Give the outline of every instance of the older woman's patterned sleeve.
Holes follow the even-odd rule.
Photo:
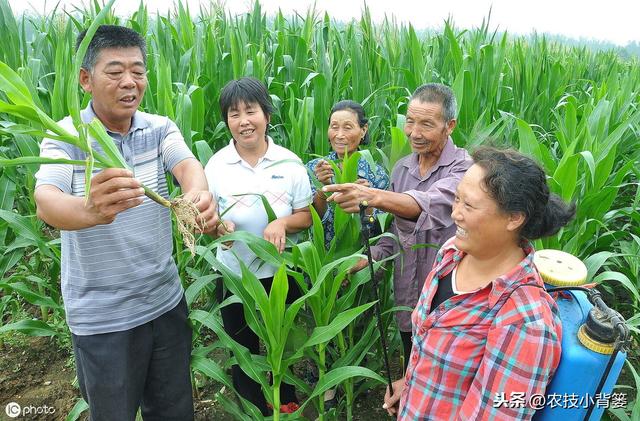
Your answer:
[[[372,180],[369,180],[372,186],[373,187],[378,189],[387,190],[389,187],[389,176],[385,169],[380,165],[376,163],[376,168],[372,175]]]

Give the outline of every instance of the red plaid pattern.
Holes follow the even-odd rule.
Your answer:
[[[529,420],[535,411],[527,402],[535,394],[543,394],[559,363],[561,351],[561,324],[556,303],[543,288],[543,283],[533,263],[534,250],[529,242],[523,246],[526,256],[514,269],[479,291],[452,297],[431,312],[430,305],[440,279],[452,271],[465,254],[453,247],[453,241],[449,240],[439,251],[434,268],[427,278],[418,303],[412,315],[413,331],[413,348],[405,379],[406,387],[401,400],[398,420]],[[500,396],[524,396],[521,402],[500,403]]]

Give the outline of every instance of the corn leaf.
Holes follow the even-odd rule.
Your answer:
[[[21,332],[30,336],[59,336],[59,333],[55,331],[52,327],[40,320],[24,319],[17,322],[6,324],[0,327],[0,334],[13,331]]]

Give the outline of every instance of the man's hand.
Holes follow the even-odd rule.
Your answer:
[[[280,219],[277,219],[267,225],[263,232],[263,238],[273,244],[277,249],[280,254],[284,251],[286,243],[286,223]]]
[[[139,205],[143,202],[144,191],[139,181],[133,178],[133,174],[130,170],[119,168],[109,168],[101,171],[91,179],[91,185],[88,199],[85,208],[89,215],[94,225],[109,224],[114,221],[117,215],[121,212]]]
[[[396,381],[392,383],[394,393],[391,397],[390,394],[389,387],[387,386],[385,395],[384,400],[383,409],[386,409],[389,415],[396,416],[398,412],[398,403],[401,396],[404,390],[405,386],[405,382],[404,378]]]
[[[216,232],[219,219],[219,216],[217,210],[217,204],[213,197],[212,193],[208,191],[191,191],[184,194],[184,199],[189,200],[195,204],[200,214],[200,216],[196,222],[198,223],[198,231],[201,233],[212,235]]]
[[[324,186],[321,190],[326,193],[334,193],[327,198],[327,202],[334,202],[346,212],[351,213],[358,213],[360,209],[360,204],[366,201],[371,205],[371,201],[374,199],[376,189],[374,189],[358,183],[346,183],[344,184],[335,184]]]
[[[334,172],[332,167],[330,163],[325,160],[320,160],[316,166],[314,172],[318,180],[324,185],[328,185],[332,183],[332,179],[334,176]]]

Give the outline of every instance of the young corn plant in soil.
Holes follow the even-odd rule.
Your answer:
[[[251,355],[248,350],[235,342],[226,333],[215,314],[198,310],[192,311],[190,318],[214,331],[225,346],[232,350],[236,362],[246,374],[261,385],[267,400],[274,409],[273,419],[295,419],[301,416],[305,407],[316,398],[321,399],[325,391],[353,377],[364,377],[383,382],[382,377],[367,368],[354,366],[343,366],[325,373],[313,389],[294,376],[290,368],[305,356],[305,350],[325,345],[361,314],[371,307],[371,303],[342,311],[321,325],[316,325],[310,333],[300,332],[298,314],[304,305],[320,306],[318,298],[322,296],[324,290],[337,289],[351,266],[359,259],[357,255],[340,258],[322,267],[315,267],[311,272],[305,272],[292,265],[292,255],[306,256],[313,253],[311,242],[305,242],[294,246],[291,255],[285,253],[281,255],[271,243],[248,233],[236,232],[217,239],[209,248],[198,247],[198,253],[213,267],[221,273],[225,285],[243,305],[247,323],[265,345],[266,357]],[[269,293],[241,261],[242,277],[232,272],[216,259],[211,251],[228,241],[243,241],[262,261],[279,266]],[[294,414],[280,415],[280,387],[283,381],[291,384],[308,397]],[[193,363],[194,369],[213,376],[231,389],[231,383],[213,361],[200,355]],[[285,302],[289,286],[287,275],[295,279],[303,295],[288,306]],[[244,409],[249,414],[240,417],[246,419],[262,418],[258,410],[251,404],[241,399]],[[241,409],[222,398],[223,404],[236,414],[242,413]],[[310,286],[304,281],[305,275],[311,279]],[[267,371],[271,372],[272,385],[268,380]],[[324,305],[331,308],[331,301]]]
[[[334,237],[326,250],[323,226],[320,216],[312,209],[313,226],[311,232],[311,240],[297,245],[293,250],[293,263],[304,272],[310,281],[311,285],[315,285],[321,268],[340,258],[355,257],[355,261],[366,257],[362,254],[362,225],[358,215],[346,213],[334,203],[329,203],[334,209]],[[349,324],[345,330],[341,330],[332,341],[318,344],[312,357],[317,363],[320,382],[329,370],[335,370],[345,365],[361,365],[364,358],[377,343],[379,336],[374,318],[361,319]],[[375,299],[375,295],[366,290],[366,284],[371,280],[369,271],[365,270],[353,275],[346,273],[334,273],[334,279],[323,285],[318,293],[308,300],[308,306],[316,326],[324,326],[344,311],[353,307],[358,307],[369,299]],[[363,150],[349,155],[346,151],[342,159],[330,162],[334,171],[336,183],[354,183],[358,178],[358,163],[361,158],[366,159],[372,167],[376,166],[369,151]],[[348,420],[353,418],[352,412],[356,395],[354,388],[354,378],[344,380],[342,386],[345,392],[346,416]],[[325,418],[325,403],[324,396],[320,396],[317,403],[320,421]],[[376,270],[382,266],[383,262],[376,262],[374,266]],[[323,187],[318,182],[316,188]]]
[[[129,168],[122,155],[100,121],[96,119],[88,123],[82,123],[76,83],[69,83],[67,93],[70,112],[77,133],[69,132],[45,113],[37,104],[24,80],[6,64],[0,61],[0,89],[5,95],[9,102],[0,100],[0,112],[8,114],[27,122],[27,124],[19,124],[11,122],[2,122],[3,132],[11,134],[23,134],[42,138],[47,137],[73,145],[86,153],[87,157],[85,161],[77,160],[42,158],[38,156],[25,156],[13,159],[0,158],[0,166],[61,163],[85,167],[85,196],[89,198],[91,177],[95,168]],[[175,215],[179,231],[187,248],[195,255],[195,238],[193,233],[198,225],[199,212],[192,202],[181,198],[170,201],[143,185],[145,195],[157,203],[170,209]],[[100,12],[87,31],[74,59],[74,65],[69,77],[76,77],[79,73],[85,53],[94,34],[101,22],[106,16],[115,0],[111,0]]]

